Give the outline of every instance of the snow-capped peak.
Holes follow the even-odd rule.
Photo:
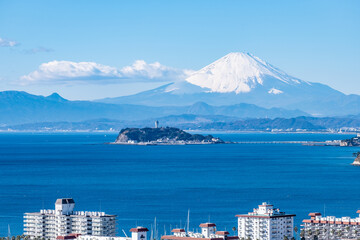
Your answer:
[[[270,94],[271,94],[277,95],[282,93],[284,92],[280,90],[275,88],[271,88],[268,92]]]
[[[245,53],[233,52],[235,53],[230,53],[216,61],[189,76],[186,81],[198,86],[209,89],[214,92],[236,92],[234,93],[249,92],[259,85],[264,85],[267,78],[272,78],[284,84],[299,84],[304,82],[289,75],[257,57],[249,53]]]

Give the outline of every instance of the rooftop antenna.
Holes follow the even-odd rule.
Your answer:
[[[190,216],[190,209],[188,209],[187,223],[187,229],[186,231],[188,234],[189,230]]]
[[[166,235],[166,228],[164,223],[164,235]]]
[[[127,239],[128,237],[125,231],[124,230],[123,228],[122,231],[126,237]]]
[[[326,205],[324,203],[324,218],[326,215]]]
[[[210,223],[210,213],[208,216],[208,223]]]

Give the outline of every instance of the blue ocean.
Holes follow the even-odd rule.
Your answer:
[[[7,236],[9,227],[12,235],[22,234],[23,213],[54,208],[55,199],[63,197],[73,197],[76,203],[75,210],[100,211],[118,215],[118,234],[123,236],[122,229],[127,232],[132,226],[141,225],[150,228],[156,216],[159,233],[167,232],[174,227],[184,227],[188,212],[190,208],[190,229],[196,230],[201,222],[211,221],[217,224],[218,228],[230,230],[236,223],[235,215],[248,212],[266,200],[285,212],[296,214],[296,225],[300,226],[302,219],[307,218],[309,212],[317,211],[331,215],[356,217],[356,210],[360,209],[360,168],[350,165],[354,158],[351,154],[360,148],[342,147],[306,146],[299,144],[250,144],[198,145],[164,146],[135,146],[102,144],[116,140],[116,133],[0,133],[0,236]],[[291,141],[344,139],[353,136],[341,134],[282,134],[260,133],[213,133],[214,136],[233,141]]]

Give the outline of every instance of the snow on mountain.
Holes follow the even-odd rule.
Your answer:
[[[115,98],[110,98],[98,100],[100,102],[120,104],[139,104],[151,106],[168,106],[172,105],[181,106],[193,104],[200,101],[216,106],[225,105],[230,105],[242,103],[254,104],[261,107],[270,108],[282,108],[294,110],[298,109],[316,116],[328,116],[354,114],[360,113],[360,95],[346,95],[326,85],[313,82],[307,82],[291,76],[270,64],[251,54],[245,53],[230,53],[205,67],[193,73],[183,81],[178,81],[174,83],[170,83],[157,88],[132,95]]]
[[[224,93],[232,92],[239,93],[246,93],[259,86],[264,86],[266,78],[272,78],[289,85],[295,85],[304,83],[308,83],[299,79],[290,76],[270,64],[251,54],[247,53],[230,53],[198,71],[194,73],[185,80],[188,82],[201,87],[210,89],[210,91]],[[269,93],[276,94],[281,93],[281,89],[275,92],[269,89]]]
[[[284,92],[275,88],[271,88],[268,92],[268,93],[278,95],[276,94],[280,94]]]

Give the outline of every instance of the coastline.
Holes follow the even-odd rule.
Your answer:
[[[357,132],[341,132],[319,131],[268,131],[256,130],[252,131],[232,130],[217,130],[211,129],[197,130],[185,129],[184,131],[191,133],[215,133],[238,134],[245,133],[243,134],[250,133],[257,133],[280,134],[335,134],[342,135],[357,134]],[[0,134],[3,133],[117,133],[120,131],[116,130],[0,130]]]
[[[142,142],[136,143],[122,142],[116,143],[118,142],[109,142],[104,144],[117,145],[126,145],[145,146],[161,146],[184,145],[206,145],[225,144],[236,144],[232,142],[217,143],[209,142],[180,142],[164,143],[158,142],[160,143],[152,142]]]

